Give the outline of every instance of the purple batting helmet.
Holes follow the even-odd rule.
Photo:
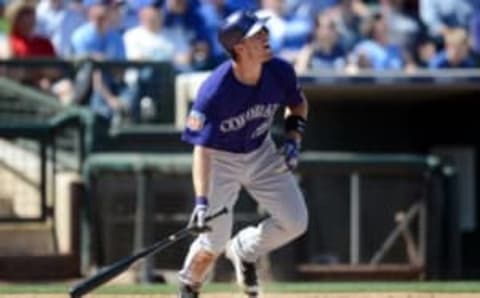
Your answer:
[[[234,46],[238,43],[243,39],[252,36],[261,30],[261,29],[265,28],[265,24],[268,18],[260,18],[256,16],[253,12],[247,11],[238,11],[233,13],[226,18],[224,22],[219,29],[218,38],[220,42],[226,51],[231,52]]]

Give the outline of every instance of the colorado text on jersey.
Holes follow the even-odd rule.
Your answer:
[[[260,118],[267,118],[269,119],[273,117],[280,104],[257,104],[246,111],[240,114],[222,121],[220,125],[220,130],[224,133],[235,131],[242,129],[248,122]]]

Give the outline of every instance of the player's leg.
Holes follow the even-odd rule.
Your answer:
[[[249,182],[246,186],[247,190],[259,204],[263,208],[269,213],[270,217],[254,227],[247,227],[239,232],[230,243],[227,252],[236,268],[237,278],[247,292],[251,293],[250,296],[255,296],[255,291],[257,284],[254,264],[259,257],[285,244],[304,233],[307,227],[308,215],[303,196],[293,175],[289,172],[284,172],[285,166],[282,157],[278,155],[274,146],[269,141],[252,155],[252,165],[249,169]]]
[[[226,243],[231,236],[232,224],[232,212],[230,211],[225,215],[219,217],[207,224],[212,228],[210,232],[199,235],[190,247],[189,251],[185,259],[183,267],[179,273],[179,277],[181,284],[181,298],[197,297],[200,288],[207,274],[211,268],[218,255],[223,252]],[[226,206],[231,211],[241,188],[238,179],[238,166],[232,167],[229,162],[224,162],[222,155],[212,158],[209,198],[209,213],[215,212]]]

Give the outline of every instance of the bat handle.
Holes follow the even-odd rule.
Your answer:
[[[223,207],[222,209],[205,218],[205,221],[208,222],[224,214],[228,213],[228,211],[227,207]]]
[[[203,227],[198,227],[194,225],[190,225],[192,226],[187,226],[186,231],[195,235],[206,232],[210,232],[211,230],[211,228],[210,227],[206,225]],[[205,222],[207,223],[212,220],[224,214],[228,213],[228,209],[225,207],[222,208],[222,209],[205,218]]]

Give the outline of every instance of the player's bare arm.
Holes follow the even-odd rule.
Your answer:
[[[194,147],[193,154],[192,177],[193,181],[194,189],[196,197],[207,197],[209,189],[210,173],[211,150],[202,146],[198,145]]]

